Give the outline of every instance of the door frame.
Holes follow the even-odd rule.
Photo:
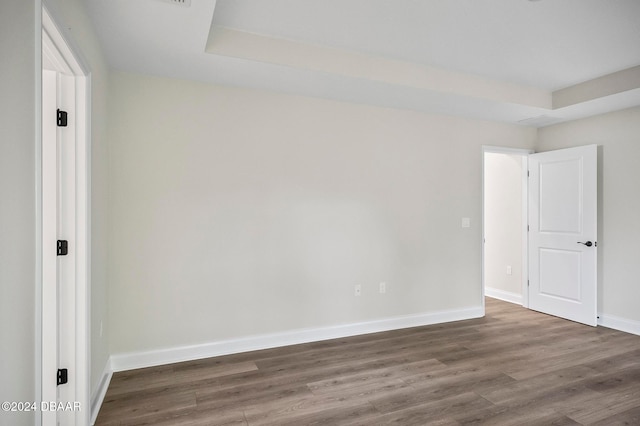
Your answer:
[[[74,250],[69,254],[75,256],[75,282],[74,301],[70,309],[74,310],[75,324],[74,337],[72,341],[74,356],[73,366],[67,367],[73,371],[70,377],[74,382],[75,390],[74,401],[80,403],[80,410],[74,412],[74,422],[78,425],[89,424],[91,415],[90,394],[90,217],[90,197],[91,155],[90,131],[91,79],[90,70],[75,46],[65,37],[50,10],[42,3],[41,22],[42,63],[40,67],[40,83],[45,62],[50,66],[54,65],[57,71],[72,76],[75,89],[75,108],[74,127],[67,129],[74,132],[75,140],[75,159],[74,163],[75,189],[75,241],[73,245]],[[46,358],[52,349],[46,335],[49,324],[58,318],[51,318],[52,313],[51,304],[58,301],[44,297],[46,293],[42,288],[39,292],[38,310],[39,314],[38,341],[39,350],[36,355],[39,398],[44,403],[51,401],[51,394],[56,395],[57,388],[52,386],[51,376],[56,372],[44,370],[48,367]],[[43,197],[47,197],[40,182],[39,201],[39,242],[38,268],[41,274],[45,273],[42,267],[43,261],[52,255],[54,248],[43,241],[42,227],[46,218],[42,203]],[[38,112],[40,134],[38,151],[39,155],[38,179],[42,179],[42,114]],[[52,417],[41,410],[37,410],[38,424],[46,425],[51,424]],[[39,86],[38,111],[42,111],[42,85]],[[43,284],[48,277],[41,276],[39,281]]]
[[[482,189],[482,233],[481,238],[482,266],[481,270],[482,276],[481,281],[483,310],[485,305],[485,211],[485,153],[492,153],[516,155],[522,156],[522,174],[521,178],[522,186],[522,199],[521,203],[522,209],[522,223],[521,227],[522,239],[522,307],[529,308],[528,285],[528,233],[527,229],[528,223],[528,155],[536,152],[532,149],[521,149],[496,146],[482,145],[482,177],[481,181]]]

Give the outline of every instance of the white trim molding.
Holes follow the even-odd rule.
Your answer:
[[[38,397],[41,401],[75,400],[84,408],[90,405],[90,296],[90,188],[91,104],[90,69],[80,54],[81,50],[73,42],[72,34],[56,22],[62,22],[49,7],[49,1],[37,2],[40,18],[39,38],[40,51],[40,80],[44,79],[45,69],[57,73],[49,82],[54,84],[52,107],[62,107],[69,112],[70,124],[63,137],[57,133],[54,119],[53,129],[47,132],[53,140],[65,140],[64,156],[56,159],[60,153],[45,151],[43,145],[38,151],[41,182],[38,189],[41,226],[38,230],[41,250],[46,247],[39,256],[42,290],[38,296],[39,338]],[[45,425],[63,424],[86,425],[90,419],[90,410],[82,410],[72,413],[38,412],[37,424]],[[55,227],[61,221],[66,225],[65,237],[71,242],[72,250],[63,266],[57,267],[49,249],[56,240]],[[57,389],[55,381],[41,379],[52,375],[58,367],[60,361],[73,372],[65,389]],[[64,297],[43,293],[45,288],[57,288],[48,284],[57,282],[58,268],[65,268]],[[58,184],[63,187],[66,201],[56,207],[56,189],[44,173],[50,173],[53,167],[53,173],[58,173]],[[37,107],[42,111],[44,98],[40,90]],[[38,114],[41,133],[45,131],[42,113]],[[62,303],[64,316],[58,316],[58,302]],[[65,167],[59,167],[56,161],[65,161]],[[63,208],[66,214],[58,215],[58,208]],[[42,135],[38,141],[42,145],[46,142]]]
[[[115,372],[212,357],[251,351],[346,337],[405,328],[429,325],[484,317],[484,310],[482,306],[469,308],[401,316],[371,321],[319,328],[294,330],[287,332],[266,334],[200,344],[146,351],[115,354],[111,356],[111,369]]]
[[[640,335],[640,321],[631,320],[609,315],[602,314],[598,314],[598,325],[601,326],[621,331],[637,335]]]
[[[113,373],[111,366],[111,362],[109,358],[106,363],[102,373],[101,378],[96,389],[93,390],[91,397],[91,412],[90,425],[94,425],[96,421],[98,414],[107,392]]]
[[[485,295],[492,298],[520,305],[523,305],[523,299],[522,295],[515,293],[502,290],[486,286],[485,289]]]

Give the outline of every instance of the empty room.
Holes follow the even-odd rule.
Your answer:
[[[2,196],[1,307],[1,425],[428,425],[640,424],[640,281],[637,212],[640,208],[640,1],[630,0],[29,0],[0,3],[0,43],[2,55],[0,165]]]

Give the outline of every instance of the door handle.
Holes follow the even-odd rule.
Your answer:
[[[582,244],[588,247],[590,247],[594,245],[595,244],[590,241],[586,241],[588,242],[578,242],[578,244]],[[597,247],[597,242],[596,245]]]

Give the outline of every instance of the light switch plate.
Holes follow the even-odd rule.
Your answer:
[[[463,216],[461,223],[462,228],[470,228],[470,218],[464,217]]]

